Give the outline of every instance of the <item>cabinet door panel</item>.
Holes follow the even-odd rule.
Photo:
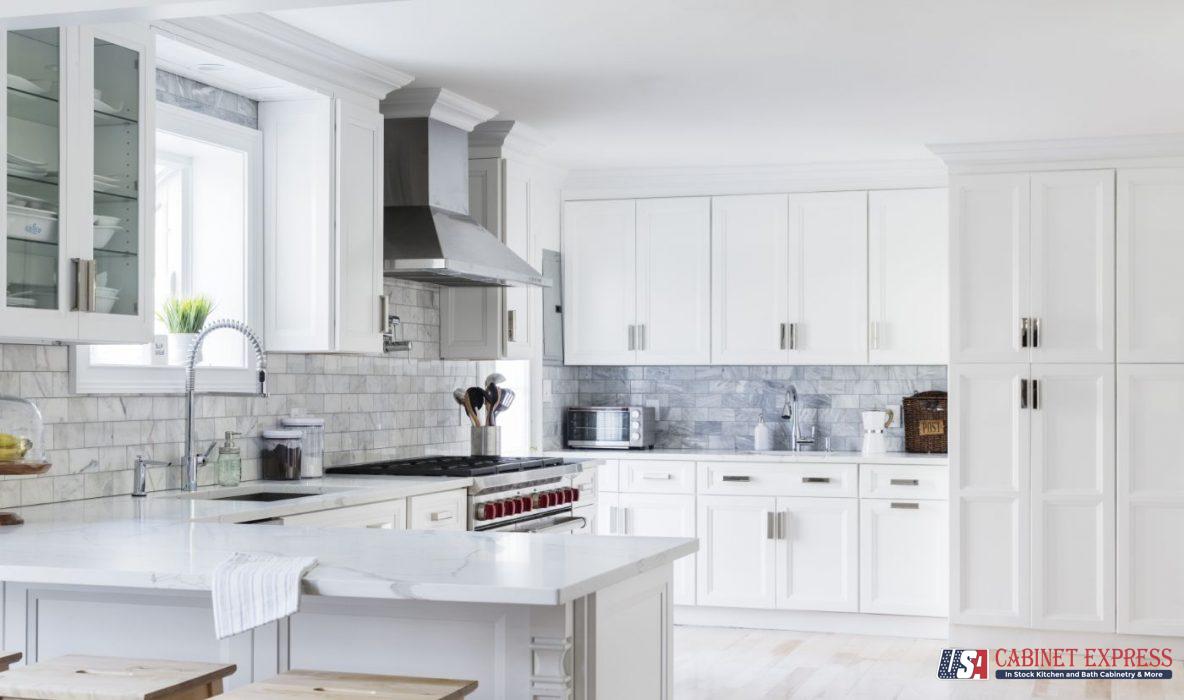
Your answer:
[[[442,359],[498,359],[501,351],[501,334],[500,317],[502,293],[501,288],[486,288],[440,287],[440,349]],[[481,158],[469,160],[469,214],[482,226],[497,236],[501,236],[500,158]]]
[[[774,563],[776,555],[775,542],[772,538],[771,519],[776,507],[776,499],[768,497],[702,496],[698,499],[697,531],[699,536],[697,601],[699,605],[762,608],[774,607]]]
[[[693,495],[662,495],[621,493],[619,499],[625,533],[634,536],[657,537],[696,537],[695,500]],[[692,606],[695,602],[695,554],[678,560],[674,563],[673,580],[673,603]]]
[[[782,325],[789,323],[788,306],[787,198],[783,195],[720,196],[712,199],[712,361],[717,364],[781,364],[787,360],[787,351],[782,339]]]
[[[948,579],[948,544],[949,522],[947,503],[938,501],[862,500],[860,516],[860,612],[912,615],[943,616],[947,615]]]
[[[1101,170],[1033,174],[1031,181],[1031,305],[1028,315],[1034,318],[1037,325],[1032,358],[1034,362],[1111,362],[1114,356],[1114,171]]]
[[[948,292],[949,240],[948,191],[944,189],[869,191],[869,315],[870,327],[869,361],[873,364],[944,364],[948,361],[949,335],[949,296]]]
[[[962,624],[1025,626],[1029,625],[1029,438],[1030,421],[1029,410],[1021,408],[1021,381],[1027,379],[1028,365],[986,365],[956,365],[951,368],[950,439],[953,544],[950,576],[951,594],[951,621]]]
[[[706,198],[641,199],[637,204],[637,320],[640,327],[638,362],[644,364],[707,364],[710,360],[710,222],[710,200]]]
[[[1021,347],[1020,324],[1029,307],[1029,175],[993,175],[951,176],[950,304],[953,311],[951,334],[951,362],[1019,362],[1029,360],[1028,350]]]
[[[503,160],[502,169],[504,188],[502,239],[507,246],[522,258],[538,268],[539,264],[535,259],[533,251],[531,209],[532,189],[529,171],[523,166]],[[510,287],[502,290],[504,303],[501,340],[504,345],[504,357],[511,359],[528,359],[531,355],[533,323],[531,299],[532,294],[538,294],[537,290],[527,287]]]
[[[619,493],[607,493],[602,491],[597,494],[597,509],[594,534],[601,535],[609,535],[624,534],[618,531],[619,525]]]
[[[1180,274],[1180,260],[1184,258],[1184,168],[1123,170],[1118,173],[1117,218],[1117,310],[1118,327],[1117,354],[1119,362],[1184,362],[1184,306],[1177,301],[1184,298],[1184,275]]]
[[[635,203],[631,201],[581,201],[566,203],[564,219],[564,275],[566,310],[564,314],[565,332],[565,363],[572,365],[595,364],[633,364],[637,354],[629,345],[630,327],[636,324],[635,303]]]
[[[1179,426],[1184,423],[1184,365],[1119,365],[1118,374],[1117,429],[1117,508],[1118,512],[1117,567],[1118,633],[1184,636],[1184,558],[1179,533],[1184,532],[1184,474],[1179,467]]]
[[[776,604],[778,608],[857,612],[859,599],[858,578],[858,500],[843,498],[778,498],[777,502],[778,516],[778,552],[776,564]]]
[[[1032,565],[1032,621],[1036,628],[1099,631],[1114,631],[1114,370],[1112,365],[1033,365],[1032,378],[1039,388],[1031,417]]]
[[[383,133],[383,120],[381,114],[364,110],[344,101],[337,101],[337,216],[336,259],[338,263],[337,286],[337,350],[345,352],[370,353],[381,352],[384,320],[379,318],[380,296],[382,292],[382,244],[383,228],[381,212]]]
[[[858,364],[867,362],[867,192],[833,192],[789,196],[789,321],[795,324],[788,361],[801,364]]]

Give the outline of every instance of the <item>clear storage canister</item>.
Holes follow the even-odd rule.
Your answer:
[[[301,478],[302,468],[302,435],[300,431],[283,429],[285,430],[266,430],[262,432],[261,473],[263,480],[293,480]]]
[[[324,419],[305,416],[293,416],[281,418],[281,425],[286,429],[296,430],[302,433],[301,447],[303,452],[302,478],[313,478],[323,476],[323,463],[325,423]]]

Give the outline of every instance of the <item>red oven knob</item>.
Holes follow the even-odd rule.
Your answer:
[[[579,502],[580,492],[578,488],[571,488],[572,496],[572,502]]]
[[[543,506],[546,507],[551,507],[555,505],[555,493],[550,491],[541,494]]]
[[[504,516],[505,514],[504,504],[500,501],[496,501],[492,503],[495,513],[495,517],[499,518]]]
[[[515,515],[521,512],[520,509],[520,505],[517,499],[510,499],[505,501],[507,513],[509,515]]]
[[[556,506],[562,504],[562,491],[552,491],[550,494],[550,506]]]
[[[521,505],[521,509],[523,512],[532,511],[532,499],[528,496],[523,496],[518,499]]]

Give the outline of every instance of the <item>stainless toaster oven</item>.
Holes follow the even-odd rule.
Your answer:
[[[651,407],[572,407],[567,409],[564,434],[566,448],[628,449],[652,449],[655,443],[656,411]]]

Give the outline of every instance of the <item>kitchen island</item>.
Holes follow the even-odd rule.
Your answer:
[[[303,668],[469,678],[481,683],[474,698],[664,698],[670,696],[671,569],[674,561],[696,551],[696,540],[681,538],[629,538],[452,531],[389,531],[195,521],[173,496],[153,496],[139,504],[127,497],[23,509],[26,525],[0,529],[0,579],[3,583],[3,648],[23,651],[29,661],[72,653],[230,661],[240,668],[227,684],[233,687],[292,668]],[[291,617],[221,641],[214,639],[209,593],[213,568],[236,551],[317,556],[319,563],[305,578],[301,610]],[[252,510],[240,503],[232,507],[241,521]],[[251,504],[262,513],[274,513],[278,504]]]

